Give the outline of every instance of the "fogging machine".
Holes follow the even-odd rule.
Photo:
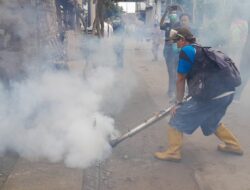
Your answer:
[[[128,132],[120,136],[115,139],[110,140],[110,145],[113,147],[117,146],[120,143],[126,139],[135,135],[141,131],[147,128],[158,121],[162,119],[166,116],[168,116],[171,111],[171,109],[175,106],[173,105],[165,109],[160,111],[149,118],[141,124],[128,131]]]

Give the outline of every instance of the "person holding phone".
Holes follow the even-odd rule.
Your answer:
[[[169,40],[170,32],[173,28],[174,29],[181,27],[181,25],[179,21],[178,22],[178,17],[177,13],[178,11],[182,13],[183,11],[182,7],[178,5],[172,5],[167,7],[161,19],[160,24],[160,29],[164,31],[165,31],[165,41],[163,53],[165,59],[168,72],[168,78],[169,76],[168,85],[168,89],[167,94],[171,101],[174,98],[175,94],[175,84],[177,76],[176,73],[178,58],[178,49],[176,45]],[[167,15],[169,19],[169,22],[165,22]]]

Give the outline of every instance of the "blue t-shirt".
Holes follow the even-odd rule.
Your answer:
[[[181,74],[189,74],[187,73],[191,70],[193,63],[194,65],[195,53],[196,55],[196,50],[192,45],[188,45],[186,46],[185,46],[181,49],[179,57],[179,61],[178,65],[177,72]]]

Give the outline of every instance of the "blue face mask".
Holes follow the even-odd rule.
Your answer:
[[[169,17],[170,22],[173,23],[177,22],[178,18],[177,14],[170,14]]]

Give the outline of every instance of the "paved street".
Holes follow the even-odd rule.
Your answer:
[[[185,189],[194,190],[219,190],[223,189],[232,190],[250,190],[250,165],[249,167],[250,153],[249,139],[250,129],[249,124],[250,120],[248,111],[250,104],[249,98],[250,90],[250,85],[249,83],[240,103],[234,104],[229,108],[228,113],[224,120],[226,125],[234,132],[241,142],[245,152],[244,157],[225,154],[217,151],[216,148],[219,141],[215,136],[204,137],[198,129],[192,136],[184,135],[183,160],[179,163],[173,163],[156,160],[152,155],[155,151],[164,149],[166,142],[166,131],[165,126],[168,120],[167,118],[160,121],[144,131],[118,145],[113,151],[112,155],[102,163],[85,170],[67,168],[61,163],[50,163],[44,160],[36,162],[29,161],[14,155],[1,158],[1,163],[7,163],[5,158],[9,158],[8,168],[3,169],[6,165],[1,164],[1,171],[5,172],[5,176],[1,190],[70,190],[129,190],[181,190]],[[135,43],[130,42],[126,44],[125,53],[125,69],[131,69],[137,80],[137,85],[130,98],[120,113],[114,116],[117,128],[123,133],[141,123],[146,119],[167,106],[169,101],[166,94],[167,86],[166,66],[161,55],[160,60],[156,62],[151,61],[152,57],[149,42],[144,42],[135,48]]]

